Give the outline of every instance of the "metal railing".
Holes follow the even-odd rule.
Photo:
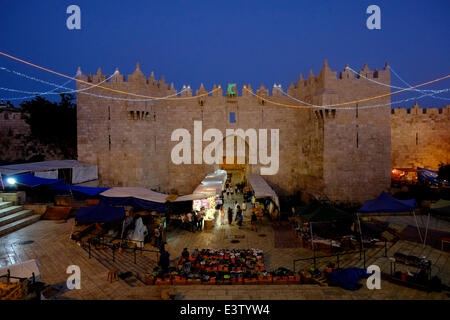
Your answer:
[[[99,237],[95,241],[91,236],[87,241],[89,260],[92,256],[92,244],[103,246],[110,248],[112,252],[112,261],[115,262],[115,251],[119,249],[125,250],[132,250],[134,259],[134,264],[137,264],[136,257],[136,252],[139,251],[141,255],[143,252],[147,252],[156,253],[156,262],[159,258],[160,251],[156,250],[143,249],[144,241],[123,239],[118,237],[114,237],[105,235],[96,236],[98,235],[90,235],[94,237]],[[134,242],[134,247],[131,248],[122,246],[123,242]],[[120,240],[120,244],[113,244],[109,242],[105,242],[103,238],[108,238],[112,241],[116,240]],[[138,248],[137,243],[140,243]]]
[[[293,271],[296,272],[296,263],[300,261],[305,261],[312,260],[314,268],[316,268],[317,264],[317,260],[325,258],[329,258],[336,257],[336,262],[337,268],[340,268],[340,257],[345,255],[359,253],[360,255],[360,260],[363,259],[363,265],[365,269],[366,263],[366,250],[358,250],[356,251],[351,251],[343,252],[331,255],[319,256],[315,256],[307,258],[301,258],[293,260]]]
[[[7,280],[7,284],[9,284],[10,283],[10,279],[16,279],[20,281],[23,281],[29,279],[27,278],[11,276],[10,270],[8,268],[7,273],[8,274],[2,275],[1,274],[0,279],[2,278],[6,278]],[[34,285],[35,281],[35,274],[36,273],[32,272],[32,282]]]

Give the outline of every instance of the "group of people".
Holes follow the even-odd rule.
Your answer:
[[[223,192],[228,198],[233,196],[234,194],[238,194],[243,193],[244,187],[245,184],[241,183],[242,184],[232,184],[228,182],[227,182],[225,186],[225,190]]]
[[[163,225],[161,224],[156,226],[153,232],[154,242],[154,246],[158,248],[164,249],[164,243],[162,237],[163,229]]]
[[[203,229],[203,222],[206,215],[206,213],[204,207],[201,207],[200,211],[196,212],[198,211],[193,210],[190,212],[186,214],[182,214],[181,217],[182,228],[183,228],[192,232],[198,231],[202,231]]]
[[[229,225],[233,225],[233,220],[240,227],[242,227],[243,219],[246,213],[247,209],[247,203],[243,202],[241,206],[236,200],[234,204],[234,210],[231,206],[227,208],[226,217],[225,213],[223,206],[219,207],[219,216],[220,220],[219,221],[220,225],[225,225],[225,219],[227,219]],[[252,210],[251,217],[251,228],[256,231],[257,216],[254,210]]]

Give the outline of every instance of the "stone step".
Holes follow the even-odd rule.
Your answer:
[[[23,210],[16,212],[0,218],[0,227],[28,217],[33,214],[33,211],[31,210]]]
[[[1,209],[0,210],[0,218],[4,217],[17,212],[23,210],[23,206],[11,206]]]
[[[8,234],[18,230],[19,229],[27,226],[32,224],[37,221],[41,219],[41,215],[37,214],[25,218],[20,220],[15,221],[9,224],[0,227],[0,237]]]
[[[0,202],[0,209],[6,208],[13,205],[13,203],[11,202]]]

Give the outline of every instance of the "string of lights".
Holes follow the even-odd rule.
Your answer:
[[[325,105],[319,106],[323,108],[326,107],[334,107],[346,105],[352,105],[367,101],[386,97],[391,96],[396,94],[414,89],[420,87],[433,83],[444,80],[445,79],[450,78],[450,74],[424,83],[422,83],[411,87],[396,91],[376,96],[361,99],[345,102]],[[312,108],[308,105],[295,105],[282,103],[274,101],[258,95],[249,90],[248,90],[245,85],[243,89],[255,96],[267,102],[272,104],[286,107],[297,108]]]
[[[418,100],[428,96],[432,96],[437,93],[426,93],[422,95],[391,102],[382,104],[372,105],[361,106],[355,107],[357,106],[345,107],[340,107],[339,110],[353,110],[357,108],[360,109],[368,109],[388,106],[407,102],[409,101]],[[278,86],[274,85],[274,88],[282,92],[283,94],[291,99],[300,103],[303,103],[312,108],[315,108],[327,110],[335,109],[337,108],[327,107],[323,107],[319,105],[310,104],[304,101],[298,99],[290,95],[286,92],[281,89],[281,86]],[[438,93],[446,92],[450,91],[450,88],[446,89],[438,90],[439,92]]]
[[[22,90],[3,87],[0,87],[0,90],[28,94],[34,94],[31,96],[11,98],[0,98],[0,99],[8,101],[17,100],[21,100],[31,98],[33,98],[37,95],[46,95],[66,93],[80,92],[80,93],[101,98],[116,100],[120,101],[141,102],[157,100],[166,99],[164,98],[176,96],[191,88],[189,87],[183,87],[183,90],[168,96],[150,99],[137,99],[114,97],[101,95],[90,93],[82,92],[97,86],[99,84],[78,90],[73,90],[70,88],[37,78],[28,75],[12,70],[2,67],[0,67],[0,70],[10,72],[22,77],[38,82],[48,85],[69,90],[72,91],[60,92],[50,92],[56,90],[56,88],[48,92],[35,92]],[[102,81],[103,82],[107,81],[112,78],[113,74],[112,76]],[[73,78],[67,82],[72,82],[74,78]],[[212,91],[209,92],[212,93]]]
[[[401,81],[406,85],[408,86],[412,86],[411,85],[400,77],[394,70],[390,65],[389,67],[390,69],[393,74]],[[446,100],[449,101],[450,99],[450,98],[447,98],[433,95],[432,97],[436,99]],[[430,91],[438,91],[436,90],[424,90],[426,89],[420,90],[416,89],[416,91],[423,91],[421,92]]]
[[[351,71],[356,75],[362,77],[371,82],[384,86],[396,89],[406,89],[403,87],[401,87],[393,85],[389,85],[375,80],[367,77],[363,74],[356,71],[347,65],[346,68],[347,69]],[[439,93],[443,93],[439,90],[423,89],[422,90],[418,89],[413,89],[412,91],[420,92],[423,93],[428,92]],[[409,87],[411,87],[411,85],[405,81],[389,66],[388,66],[393,74]],[[437,99],[446,100],[450,100],[444,97],[434,96],[436,95],[431,95],[430,97]]]
[[[75,93],[88,90],[93,88],[111,79],[116,73],[116,72],[108,78],[107,78],[100,82],[96,84],[89,87],[84,88],[77,90],[73,90],[69,88],[65,87],[68,83],[75,80],[75,77],[70,79],[62,85],[58,85],[47,83],[44,80],[38,79],[4,67],[0,67],[0,70],[12,73],[16,75],[20,76],[36,81],[54,86],[56,86],[55,88],[49,91],[43,92],[33,92],[15,89],[6,88],[2,87],[0,89],[2,90],[29,94],[40,95],[62,94],[69,93]],[[29,98],[33,98],[35,96],[26,96],[28,97],[6,98],[7,100],[21,100]],[[59,88],[67,89],[71,91],[57,92],[53,92]]]
[[[413,90],[417,88],[449,78],[450,78],[450,74],[442,77],[423,83],[396,91],[376,96],[346,102],[324,105],[320,106],[316,106],[303,102],[303,105],[296,105],[286,104],[267,99],[256,94],[249,90],[244,85],[244,89],[256,97],[275,105],[294,108],[309,108],[314,107],[327,108],[348,105],[352,105],[389,96],[403,92]],[[101,86],[97,83],[96,87],[112,91],[119,93],[142,97],[153,100],[173,100],[192,99],[211,94],[215,91],[221,89],[220,85],[216,89],[200,95],[174,98],[169,96],[165,97],[154,97],[137,94],[123,91]],[[7,54],[0,51],[0,55],[2,55],[12,59],[23,63],[42,70],[83,83],[91,85],[90,83],[83,80],[77,79],[32,63]],[[118,99],[118,97],[110,97],[102,96],[106,98],[114,98]],[[434,95],[437,92],[433,92]]]

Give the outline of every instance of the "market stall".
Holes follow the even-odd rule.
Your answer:
[[[206,230],[212,228],[216,212],[216,206],[221,203],[221,197],[223,188],[224,188],[227,176],[226,171],[222,170],[216,170],[214,173],[208,174],[196,188],[192,194],[188,195],[180,196],[173,201],[174,205],[170,207],[175,208],[187,207],[183,204],[191,203],[191,207],[189,211],[194,210],[198,212],[203,208],[205,213],[204,226]]]
[[[129,205],[138,208],[150,211],[165,212],[166,208],[165,204],[168,197],[168,194],[159,193],[145,188],[137,187],[115,187],[101,193],[100,198],[109,204],[114,205]]]
[[[360,217],[365,216],[378,215],[387,213],[391,214],[400,213],[402,214],[407,213],[412,213],[414,218],[419,235],[421,240],[425,245],[427,229],[425,232],[425,239],[422,237],[415,212],[416,199],[402,200],[396,199],[391,196],[385,192],[383,190],[380,195],[375,199],[366,201],[358,211],[357,214],[358,227],[359,229],[361,239],[365,238],[364,237],[361,226],[361,222]]]

